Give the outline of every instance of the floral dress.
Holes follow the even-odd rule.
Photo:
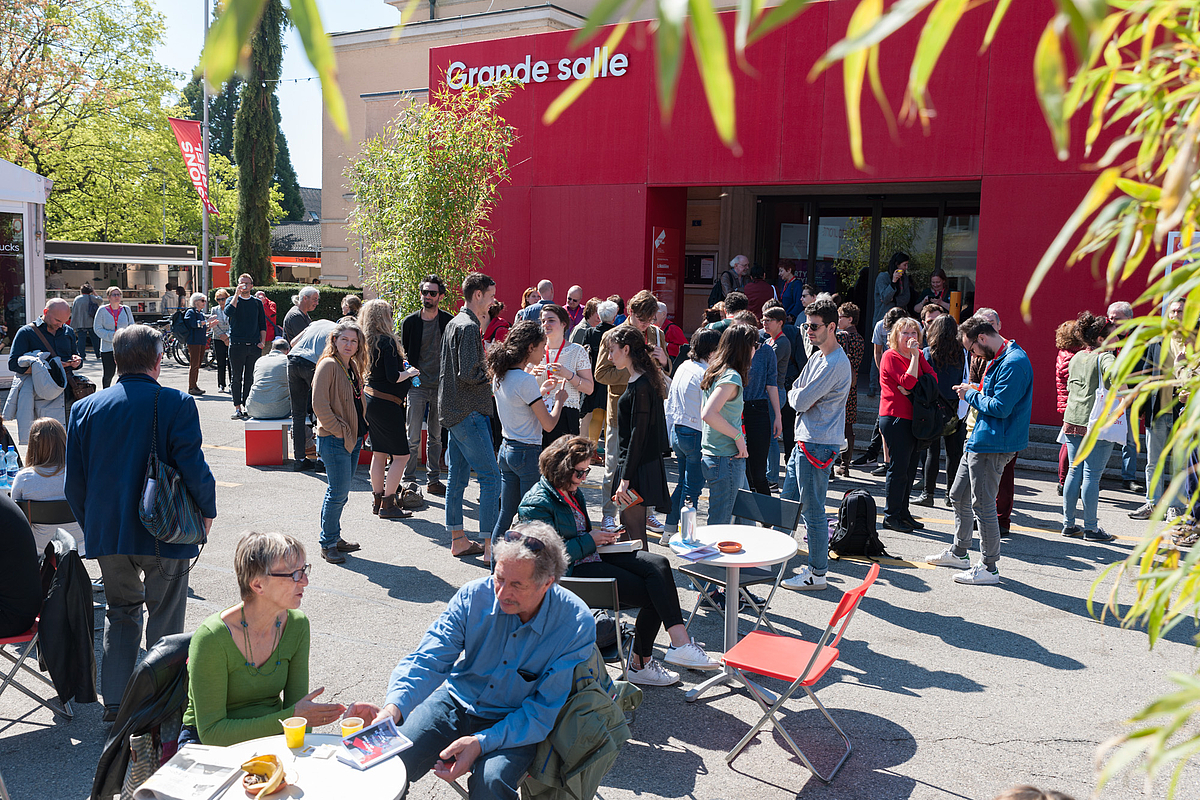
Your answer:
[[[851,389],[847,396],[846,405],[846,423],[853,425],[857,420],[857,376],[864,353],[864,340],[855,328],[852,327],[846,330],[839,330],[836,335],[838,342],[845,352],[851,364],[853,377]]]

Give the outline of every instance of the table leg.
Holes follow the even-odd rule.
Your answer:
[[[738,633],[740,585],[740,568],[735,566],[726,567],[727,573],[725,592],[725,622],[724,645],[726,652],[737,643]],[[732,670],[723,666],[715,675],[699,684],[685,694],[685,701],[693,702],[708,689],[724,684],[733,678]]]

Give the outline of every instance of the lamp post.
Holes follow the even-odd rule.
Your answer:
[[[206,203],[202,205],[202,268],[201,283],[203,293],[207,296],[210,290],[210,284],[211,272],[209,266],[209,215]],[[202,104],[203,110],[202,133],[202,150],[205,178],[205,184],[211,187],[209,180],[209,115],[207,81],[206,70],[202,80]],[[205,41],[208,33],[210,13],[209,6],[209,0],[204,0],[204,19]]]

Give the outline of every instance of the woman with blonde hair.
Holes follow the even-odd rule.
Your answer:
[[[370,471],[373,499],[373,512],[383,519],[401,519],[413,516],[401,506],[397,495],[402,475],[410,454],[406,424],[405,399],[413,378],[421,373],[407,364],[403,348],[395,333],[394,315],[391,305],[383,299],[372,299],[363,304],[359,314],[359,324],[366,337],[368,373],[364,394],[365,418],[371,434],[372,457]],[[416,498],[421,497],[415,492],[410,492]]]
[[[122,290],[116,286],[110,286],[105,292],[107,303],[98,309],[93,322],[93,331],[100,340],[100,357],[103,368],[102,386],[107,389],[116,373],[116,367],[113,352],[113,338],[119,329],[135,324],[131,308],[122,304]]]
[[[215,292],[215,304],[213,305],[211,318],[216,320],[212,328],[212,340],[213,354],[217,371],[218,385],[218,391],[227,392],[227,382],[230,336],[230,325],[224,309],[229,293],[226,289],[222,288]]]
[[[33,422],[30,429],[25,467],[17,472],[11,488],[11,498],[19,504],[24,501],[65,501],[65,476],[67,435],[64,426],[58,420],[51,418],[39,418]],[[32,526],[36,545],[40,555],[60,527],[75,538],[80,556],[84,554],[83,533],[77,521],[66,524],[36,524]]]
[[[909,504],[910,491],[915,479],[917,442],[912,429],[913,405],[910,396],[921,374],[929,374],[937,381],[937,374],[924,357],[921,346],[922,329],[918,321],[910,317],[903,317],[894,323],[888,333],[888,349],[881,358],[879,368],[881,389],[879,411],[880,430],[890,455],[885,478],[886,502],[883,527],[908,533],[925,527],[911,515]]]
[[[351,320],[343,320],[331,331],[325,348],[315,368],[312,392],[312,404],[317,421],[317,449],[326,468],[327,488],[322,506],[320,543],[323,558],[330,563],[341,564],[345,562],[344,553],[360,550],[360,545],[341,539],[340,517],[347,500],[353,474],[367,429],[363,399],[363,379],[367,357],[365,335],[357,323]]]

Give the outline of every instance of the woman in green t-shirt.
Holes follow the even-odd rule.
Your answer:
[[[244,534],[235,551],[235,571],[243,601],[206,619],[192,636],[189,649],[189,703],[183,718],[180,745],[196,741],[206,745],[226,746],[282,732],[281,720],[294,716],[305,717],[313,727],[336,721],[345,710],[343,705],[314,703],[324,686],[309,692],[309,620],[298,609],[308,582],[309,565],[302,544],[289,534],[251,532]]]
[[[746,324],[734,324],[725,330],[701,380],[700,387],[703,393],[701,450],[703,475],[709,489],[708,525],[730,524],[736,490],[748,487],[746,476],[747,449],[742,428],[743,390],[754,354],[759,344],[758,330]]]

